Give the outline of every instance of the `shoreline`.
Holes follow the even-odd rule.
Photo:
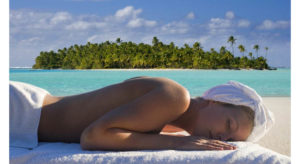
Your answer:
[[[30,67],[11,67],[8,69],[24,69],[41,70],[91,70],[89,71],[98,70],[138,70],[136,71],[145,70],[178,70],[211,70],[215,71],[222,70],[227,70],[238,71],[242,70],[247,71],[257,71],[255,70],[264,71],[275,71],[273,70],[275,69],[261,69],[263,70],[250,68],[248,69],[243,68],[235,69],[223,69],[225,68],[219,69],[202,69],[184,68],[112,68],[94,69],[64,69],[60,68],[56,69],[34,69]],[[276,68],[275,70],[281,69],[292,69],[290,68]]]

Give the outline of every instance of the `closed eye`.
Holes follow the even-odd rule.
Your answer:
[[[228,133],[231,129],[231,123],[230,119],[228,119],[226,124],[227,128]]]
[[[229,133],[231,130],[231,120],[228,118],[226,122],[227,130]],[[236,141],[232,138],[230,138],[225,141]]]

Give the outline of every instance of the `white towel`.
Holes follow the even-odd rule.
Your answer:
[[[11,81],[9,83],[9,92],[10,96],[9,101],[9,123],[10,147],[14,147],[33,148],[38,146],[38,127],[40,119],[41,109],[43,102],[44,98],[46,94],[50,94],[49,92],[43,89],[33,85],[21,82]]]
[[[290,164],[291,162],[290,157],[278,153],[260,146],[260,145],[249,142],[230,142],[239,148],[235,150],[213,151],[201,151],[193,150],[195,151],[175,150],[151,150],[129,151],[85,151],[80,148],[80,144],[74,143],[66,143],[58,142],[54,143],[46,142],[40,142],[38,147],[32,150],[10,147],[10,164],[64,164],[93,164],[97,163],[110,164],[182,164],[190,163],[188,164]]]

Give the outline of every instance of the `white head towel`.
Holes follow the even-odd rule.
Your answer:
[[[209,100],[219,101],[222,102],[237,105],[242,105],[250,107],[255,113],[254,122],[254,126],[251,134],[248,136],[247,141],[256,142],[266,134],[270,129],[274,125],[275,121],[273,113],[268,109],[267,109],[263,103],[261,96],[259,96],[255,90],[241,83],[234,81],[229,81],[228,83],[216,86],[210,89],[203,94],[202,98]]]

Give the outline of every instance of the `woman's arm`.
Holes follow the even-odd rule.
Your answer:
[[[82,149],[95,150],[100,150],[104,149],[115,150],[128,150],[151,149],[174,149],[182,144],[182,137],[142,133],[158,128],[175,119],[183,113],[187,108],[189,104],[189,95],[187,91],[180,87],[171,86],[171,85],[169,86],[159,87],[150,91],[144,95],[131,102],[116,108],[117,109],[112,110],[88,126],[83,132],[81,136],[80,142]]]
[[[89,125],[83,132],[81,135],[80,142],[82,149],[91,150],[131,150],[154,149],[166,149],[189,150],[216,150],[233,149],[233,146],[223,142],[215,140],[209,140],[196,136],[175,136],[155,134],[150,134],[144,133],[158,128],[175,119],[183,113],[188,108],[190,97],[187,91],[180,87],[175,87],[171,85],[166,85],[169,87],[159,87],[150,91],[144,95],[107,113],[103,116]]]

